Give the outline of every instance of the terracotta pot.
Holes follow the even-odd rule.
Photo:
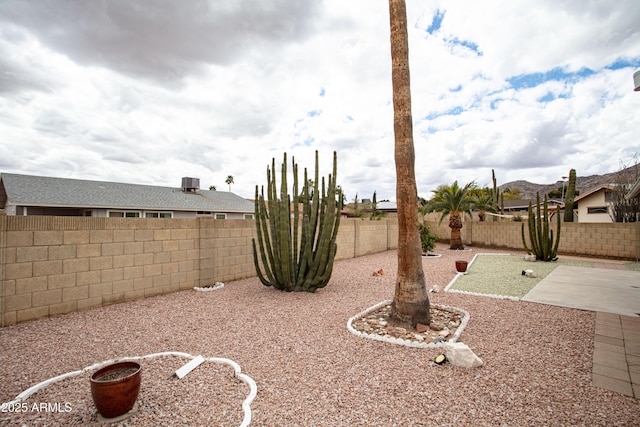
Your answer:
[[[460,273],[465,273],[467,269],[468,263],[467,261],[459,260],[457,261],[455,261],[456,269],[457,272]]]
[[[91,377],[91,391],[93,400],[99,414],[106,418],[113,418],[125,414],[133,408],[137,399],[139,393],[141,381],[141,365],[133,361],[124,361],[105,366],[94,373]]]

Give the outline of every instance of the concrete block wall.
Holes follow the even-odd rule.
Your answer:
[[[251,240],[255,235],[254,220],[217,220],[209,218],[185,219],[130,219],[124,218],[7,216],[0,214],[0,320],[3,326],[44,317],[57,315],[145,297],[255,276]],[[563,224],[560,253],[565,254],[632,259],[640,259],[640,223],[622,224],[572,224]],[[397,248],[398,219],[375,221],[359,219],[342,219],[337,239],[338,248],[337,259],[346,259]],[[462,231],[463,241],[474,245],[522,249],[519,222],[481,222],[465,221]],[[450,233],[447,222],[427,222],[440,240],[448,241]]]
[[[7,325],[44,317],[68,313],[120,302],[191,288],[199,283],[199,231],[195,220],[158,219],[82,218],[78,217],[17,217],[0,215],[2,258],[2,325]]]
[[[562,223],[560,243],[558,250],[559,254],[635,260],[640,259],[640,223]],[[524,250],[521,234],[521,222],[494,222],[490,221],[480,222],[465,221],[462,229],[463,243],[484,247],[492,247]],[[427,222],[440,241],[448,241],[450,237],[450,230],[444,221],[440,226],[437,222]],[[525,235],[528,240],[528,231],[525,227]],[[555,234],[555,222],[553,228]]]
[[[210,218],[198,218],[198,222],[200,246],[200,286],[212,285],[216,282],[232,281],[256,275],[253,261],[252,240],[256,235],[255,224],[254,220],[217,220]]]
[[[256,235],[254,220],[217,220],[210,218],[184,219],[142,219],[81,217],[23,216],[0,216],[0,318],[3,326],[39,318],[79,311],[110,304],[203,286],[255,276],[251,239]],[[341,224],[338,237],[338,260],[396,248],[393,222],[344,219]]]

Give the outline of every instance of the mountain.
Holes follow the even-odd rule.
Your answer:
[[[592,175],[584,177],[576,176],[576,189],[581,194],[601,185],[621,183],[634,183],[640,175],[640,164],[635,165],[619,171],[602,175]],[[518,188],[523,200],[531,200],[535,199],[537,191],[542,196],[548,192],[562,187],[563,181],[560,180],[551,184],[537,184],[522,180],[517,180],[500,185],[499,188],[502,191],[507,188],[513,189]],[[569,183],[567,179],[565,186]]]

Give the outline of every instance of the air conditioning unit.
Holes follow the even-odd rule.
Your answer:
[[[183,177],[182,180],[182,191],[187,192],[198,192],[200,187],[199,178]]]

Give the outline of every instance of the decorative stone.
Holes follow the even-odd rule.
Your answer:
[[[536,255],[534,254],[529,254],[524,257],[524,259],[525,261],[534,262],[536,261]]]
[[[439,293],[440,291],[440,287],[438,285],[434,285],[430,291],[434,293]]]
[[[472,351],[466,344],[457,342],[458,343],[450,343],[445,345],[446,351],[446,358],[452,365],[467,368],[479,367],[483,365],[483,361],[476,355]]]
[[[395,337],[399,337],[407,334],[407,330],[405,328],[399,327],[395,327],[389,331],[390,334]]]
[[[450,335],[450,333],[448,329],[442,329],[444,330],[440,331],[438,335],[442,337],[446,337]]]
[[[430,330],[430,329],[429,325],[425,325],[420,323],[417,323],[416,326],[416,330],[420,333]]]

